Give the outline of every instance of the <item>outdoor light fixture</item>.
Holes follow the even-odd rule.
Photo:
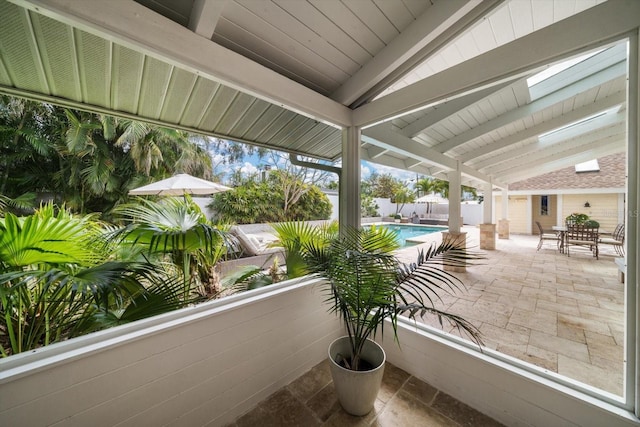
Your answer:
[[[584,207],[586,208],[590,208],[591,206],[589,202],[588,201],[584,203]]]

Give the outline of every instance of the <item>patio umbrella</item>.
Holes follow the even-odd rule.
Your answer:
[[[179,196],[187,194],[192,195],[210,195],[230,190],[232,189],[223,185],[202,179],[186,174],[177,174],[172,177],[130,190],[128,195],[148,195],[171,196]]]
[[[437,194],[429,194],[416,199],[415,203],[430,203],[443,204],[447,204],[449,203],[448,199],[446,199],[443,197]]]

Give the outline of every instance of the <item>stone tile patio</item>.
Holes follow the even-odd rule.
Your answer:
[[[487,257],[481,264],[467,268],[467,273],[456,273],[467,287],[467,291],[454,296],[444,295],[438,306],[463,316],[480,329],[486,346],[534,365],[617,395],[622,395],[623,379],[624,305],[624,285],[618,281],[618,269],[614,262],[616,255],[612,248],[602,245],[598,261],[587,251],[573,250],[570,258],[558,252],[553,244],[549,244],[536,251],[538,236],[511,235],[509,240],[496,239],[496,250],[483,251]],[[477,250],[479,232],[476,227],[465,227],[462,231],[468,232],[468,247]],[[399,257],[405,261],[413,261],[417,249],[413,247],[399,251]],[[425,323],[438,327],[437,319],[425,319]],[[424,240],[440,240],[437,233]]]
[[[496,239],[496,250],[483,251],[487,258],[457,275],[468,289],[456,295],[443,295],[437,306],[463,316],[481,330],[485,346],[533,365],[621,396],[623,383],[624,303],[624,285],[618,281],[618,271],[614,261],[616,255],[612,248],[602,247],[599,261],[588,252],[573,251],[571,257],[561,254],[551,244],[536,252],[538,236],[511,235],[509,240]],[[336,400],[327,363],[323,362],[261,403],[230,426],[388,426],[409,425],[432,426],[499,426],[497,422],[392,365],[387,364],[383,385],[373,412],[364,417],[352,417],[345,413]],[[478,251],[478,227],[463,227],[468,237],[468,248]],[[419,245],[398,251],[398,257],[405,262],[414,262]],[[423,238],[425,243],[441,241],[441,233],[435,233]],[[424,318],[425,323],[440,327],[437,319]]]
[[[336,398],[327,361],[317,365],[309,371],[259,404],[256,408],[238,419],[228,427],[248,427],[259,426],[263,427],[310,426],[375,426],[379,427],[416,426],[432,427],[441,426],[497,427],[501,424],[414,377],[389,363],[386,364],[382,386],[372,412],[362,417],[355,417],[348,414],[341,408]]]

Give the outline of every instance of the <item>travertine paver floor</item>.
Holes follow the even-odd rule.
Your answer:
[[[371,426],[386,427],[409,426],[433,427],[448,426],[499,427],[501,424],[414,377],[390,363],[386,363],[383,383],[372,412],[362,417],[350,416],[341,408],[336,398],[327,361],[319,364],[303,375],[262,402],[251,411],[232,423],[229,427],[248,427],[259,426],[264,427],[309,426]]]
[[[622,395],[623,373],[624,285],[618,281],[618,271],[614,262],[615,254],[612,248],[603,247],[598,261],[587,251],[572,250],[571,257],[561,254],[550,244],[537,251],[538,236],[511,235],[509,240],[496,239],[496,251],[483,251],[487,257],[481,264],[467,268],[467,273],[457,273],[469,290],[454,296],[444,295],[438,306],[463,316],[481,330],[486,346],[539,367],[618,395]],[[478,248],[478,228],[465,226],[470,247]],[[413,261],[417,252],[415,247],[401,250],[398,256],[405,261]],[[426,319],[425,323],[440,327],[436,319]],[[439,232],[429,239],[439,239]]]
[[[486,346],[539,367],[618,395],[622,393],[623,365],[624,285],[618,281],[615,254],[611,248],[603,247],[598,261],[590,253],[574,251],[570,258],[560,253],[551,244],[536,252],[538,236],[513,235],[507,240],[496,239],[496,251],[483,251],[487,257],[478,265],[470,266],[465,273],[456,273],[467,287],[467,291],[454,296],[443,295],[439,306],[465,317],[480,329]],[[364,417],[351,417],[342,410],[335,397],[327,363],[323,362],[287,386],[275,393],[230,426],[239,427],[259,425],[264,427],[277,426],[497,426],[497,422],[388,363],[382,387],[373,412]],[[468,247],[478,251],[479,230],[475,227],[464,227],[462,231],[468,232]],[[405,262],[415,261],[417,247],[399,250],[398,257]],[[442,240],[439,232],[424,238],[425,242]],[[436,319],[425,319],[425,323],[440,327]]]

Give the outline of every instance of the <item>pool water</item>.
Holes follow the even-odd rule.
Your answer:
[[[401,224],[380,224],[376,227],[382,227],[390,230],[396,232],[398,242],[401,247],[409,247],[419,244],[419,242],[406,241],[410,239],[420,236],[446,230],[446,227],[434,227],[413,225]]]

